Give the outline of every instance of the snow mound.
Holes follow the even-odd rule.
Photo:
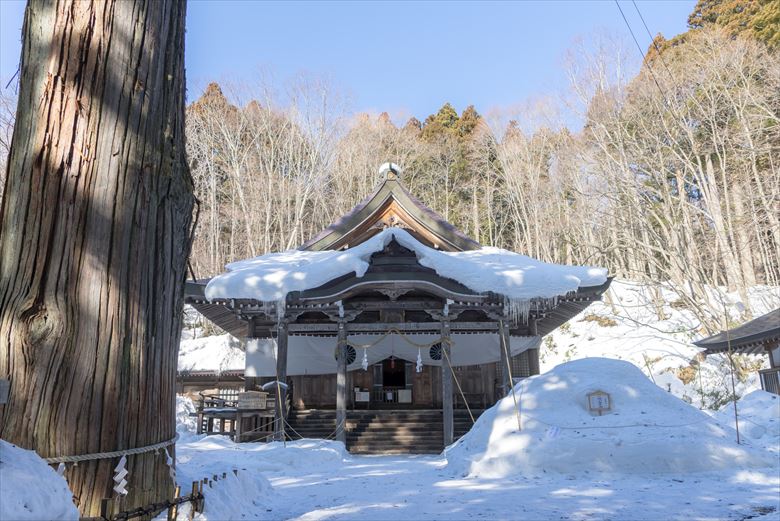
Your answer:
[[[190,398],[180,395],[176,395],[176,429],[180,434],[195,434],[197,431],[197,419],[190,415],[196,413],[196,407]]]
[[[203,337],[195,339],[181,340],[180,345],[178,363],[178,371],[204,370],[217,370],[221,371],[243,369],[245,368],[245,352],[241,347],[240,342],[228,334],[215,336]]]
[[[23,449],[0,439],[0,519],[17,521],[46,519],[75,520],[79,519],[79,513],[72,500],[72,494],[65,479],[60,476],[33,451]]]
[[[384,249],[394,238],[403,246],[415,252],[421,265],[434,269],[440,276],[453,279],[478,292],[494,292],[516,300],[528,300],[534,298],[551,298],[564,295],[579,288],[604,284],[607,278],[607,269],[549,264],[529,257],[495,247],[484,247],[475,251],[443,252],[423,245],[405,230],[391,228],[346,251],[309,251],[293,250],[265,255],[227,265],[228,272],[211,279],[205,290],[205,297],[210,300],[222,298],[246,298],[266,302],[282,301],[289,292],[315,288],[337,277],[354,272],[361,278],[368,269],[371,255]]]
[[[739,420],[739,432],[754,444],[763,446],[767,449],[780,453],[780,396],[760,390],[756,390],[742,397],[737,403],[737,412]],[[725,425],[735,428],[733,403],[730,403],[714,414],[715,419]]]
[[[587,472],[641,474],[680,473],[739,468],[766,468],[777,464],[771,453],[736,444],[733,430],[720,425],[711,417],[656,386],[635,366],[627,362],[601,358],[587,358],[559,365],[547,373],[526,379],[514,387],[521,411],[522,430],[518,432],[516,411],[511,394],[486,411],[466,435],[446,450],[448,466],[459,473],[490,478],[501,478],[516,474],[537,475],[542,472],[575,473]],[[603,390],[611,396],[612,410],[599,417],[588,410],[587,393]]]

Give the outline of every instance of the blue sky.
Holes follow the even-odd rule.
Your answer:
[[[624,38],[638,62],[640,58],[614,0],[496,2],[268,2],[191,0],[188,7],[186,49],[189,100],[196,98],[209,81],[253,82],[261,70],[271,73],[280,83],[302,72],[327,78],[336,89],[348,94],[353,111],[388,111],[394,115],[414,115],[421,119],[449,100],[459,111],[472,103],[482,112],[565,89],[564,55],[578,37],[587,39],[602,31]],[[0,0],[0,77],[3,87],[17,69],[24,2],[14,0]],[[639,0],[637,4],[652,33],[662,32],[667,38],[686,30],[686,20],[695,0]],[[619,1],[643,48],[649,46],[649,38],[630,0]]]

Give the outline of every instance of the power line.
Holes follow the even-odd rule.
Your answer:
[[[642,50],[642,48],[629,23],[618,1],[619,0],[614,0],[615,3],[631,35],[642,58],[642,61],[647,67],[655,84],[662,95],[664,103],[667,107],[671,107],[668,101],[667,96],[660,84],[650,64],[646,59],[645,54]]]
[[[661,50],[656,42],[655,38],[653,37],[643,16],[635,0],[632,0],[632,4],[633,4],[652,43],[652,44],[656,51],[660,60],[670,77],[673,78],[673,75],[664,60],[662,54]]]

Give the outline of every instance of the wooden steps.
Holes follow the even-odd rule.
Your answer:
[[[442,414],[441,410],[375,410],[371,411],[347,411],[347,447],[350,452],[362,454],[438,454],[444,449]],[[291,410],[288,421],[294,431],[288,434],[295,440],[300,436],[308,438],[333,438],[336,425],[336,411],[331,409],[320,409],[316,410]],[[466,433],[473,424],[466,410],[456,409],[454,413],[454,431],[456,439]],[[481,411],[472,411],[477,418]]]

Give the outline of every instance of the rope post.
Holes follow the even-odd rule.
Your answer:
[[[509,344],[509,336],[510,338],[509,325],[503,320],[499,322],[502,357],[506,364],[506,373],[509,378],[511,393],[513,398],[518,427],[518,431],[522,431],[521,417],[520,410],[515,391],[514,381],[512,376],[510,359]]]
[[[175,488],[174,497],[174,501],[168,510],[167,519],[169,521],[175,521],[177,517],[178,512],[178,504],[175,500],[180,497],[181,487],[177,485]]]
[[[110,503],[111,499],[105,498],[101,499],[100,506],[100,516],[102,519],[109,520],[111,513]]]
[[[445,316],[441,323],[441,331],[442,365],[441,369],[442,387],[443,440],[445,445],[448,446],[454,442],[454,422],[453,399],[453,370],[450,361],[451,345],[449,319]]]
[[[726,336],[730,369],[731,384],[733,405],[735,422],[736,438],[737,444],[740,444],[739,420],[738,413],[737,398],[735,386],[735,365],[733,359],[733,355],[731,343],[730,332],[728,326],[728,319],[729,317],[727,307],[721,293],[721,302],[723,306],[724,314],[724,331]]]
[[[282,319],[279,323],[277,331],[277,349],[276,372],[276,388],[277,400],[275,414],[274,441],[286,441],[285,428],[285,420],[287,415],[286,406],[286,389],[280,385],[281,380],[286,382],[287,371],[288,332],[286,320]]]

